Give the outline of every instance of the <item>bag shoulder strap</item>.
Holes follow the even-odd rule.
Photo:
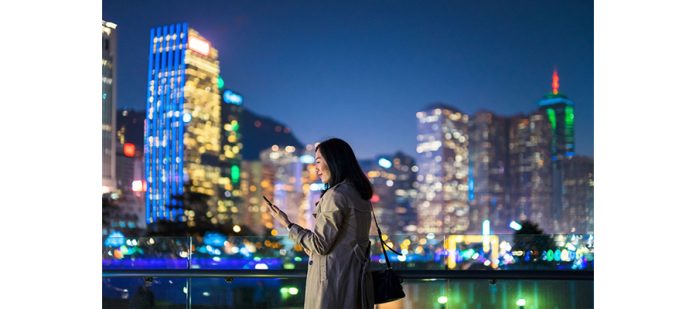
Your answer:
[[[402,254],[385,244],[385,243],[382,237],[382,233],[380,228],[376,219],[376,214],[375,216],[374,210],[371,203],[371,208],[372,214],[378,233],[379,241],[380,241],[383,254],[384,255],[388,270],[389,269],[391,269],[391,266],[385,247],[387,248],[396,254],[400,256],[402,255]]]

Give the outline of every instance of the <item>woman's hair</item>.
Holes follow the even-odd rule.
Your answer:
[[[355,155],[349,144],[342,140],[337,138],[331,138],[318,144],[315,151],[320,151],[331,173],[329,182],[329,186],[332,187],[344,180],[349,180],[355,187],[364,200],[369,200],[373,194],[373,190],[371,184],[359,165]]]

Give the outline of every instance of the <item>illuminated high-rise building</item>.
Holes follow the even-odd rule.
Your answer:
[[[311,227],[314,223],[313,211],[315,204],[319,199],[322,186],[314,170],[313,145],[309,145],[303,149],[298,149],[293,146],[280,147],[276,145],[262,152],[260,156],[264,171],[264,178],[261,182],[261,189],[268,198],[272,199],[275,204],[288,215],[290,221],[306,227]],[[274,219],[275,230],[283,231],[279,223]]]
[[[117,25],[111,22],[102,21],[102,189],[103,192],[112,192],[117,189],[116,178],[116,143],[115,139],[116,121],[116,63],[117,33],[116,29]]]
[[[477,227],[482,227],[483,221],[489,220],[490,226],[493,232],[508,230],[508,226],[512,216],[512,209],[506,196],[508,185],[509,126],[510,118],[498,116],[488,111],[479,111],[470,117],[469,132],[469,152],[470,174],[469,200],[471,201],[471,223]]]
[[[220,224],[228,224],[233,223],[237,224],[242,222],[241,209],[242,202],[241,179],[242,147],[243,149],[242,137],[240,133],[240,116],[242,112],[242,96],[225,87],[224,89],[224,82],[221,77],[218,84],[221,94],[221,121],[220,134],[221,140],[220,165],[222,178],[220,179],[221,191],[221,197],[218,202],[216,217]]]
[[[418,233],[432,233],[439,234],[462,233],[467,232],[470,227],[470,216],[469,189],[470,185],[468,144],[469,140],[468,128],[469,116],[452,107],[441,104],[434,104],[416,114],[418,122],[417,155],[418,177],[417,175],[418,191],[416,205],[418,213]]]
[[[264,210],[265,204],[262,197],[263,191],[261,186],[264,180],[263,166],[261,161],[257,160],[250,161],[245,160],[241,162],[240,187],[242,204],[238,208],[238,213],[235,214],[235,218],[239,218],[239,225],[245,225],[254,235],[263,235],[266,229],[272,229],[274,219]]]
[[[563,202],[565,211],[561,226],[561,230],[569,233],[594,233],[594,167],[592,158],[580,156],[575,156],[563,162],[565,175],[563,184],[564,190]]]
[[[566,211],[563,201],[564,161],[573,157],[575,153],[574,113],[575,105],[567,96],[559,92],[560,83],[558,73],[554,70],[552,81],[552,92],[546,95],[538,102],[539,110],[546,116],[551,128],[550,148],[552,171],[552,217],[554,221],[554,230],[561,232],[561,227],[563,218]]]
[[[117,178],[117,186],[121,196],[119,200],[120,214],[127,214],[125,222],[127,228],[135,228],[144,230],[146,228],[145,217],[145,189],[143,165],[143,133],[145,113],[143,111],[127,110],[119,110],[117,114],[117,129],[116,133],[117,147],[117,168],[116,172]]]
[[[381,155],[361,165],[373,187],[374,194],[371,200],[374,208],[375,215],[380,223],[381,231],[389,235],[413,233],[417,231],[418,214],[415,208],[415,200],[417,196],[415,185],[418,170],[415,163],[415,159],[401,152],[391,155]]]
[[[510,117],[509,136],[509,178],[508,182],[510,211],[510,219],[518,222],[526,220],[536,223],[546,232],[552,232],[551,217],[551,165],[549,144],[551,139],[550,125],[546,120],[545,115],[539,112],[535,112],[530,115],[522,115]]]
[[[219,69],[218,52],[204,37],[185,23],[180,23],[152,28],[150,34],[146,116],[144,150],[146,186],[146,215],[147,223],[153,223],[160,220],[183,221],[194,216],[199,217],[204,214],[184,213],[182,200],[174,197],[183,196],[185,192],[201,194],[208,197],[206,215],[214,225],[218,222],[215,217],[221,174],[219,165],[220,145],[220,96],[218,86]]]

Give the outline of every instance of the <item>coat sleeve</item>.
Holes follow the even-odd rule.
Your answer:
[[[345,198],[341,193],[334,191],[329,198],[323,209],[317,214],[315,227],[313,231],[301,227],[295,224],[291,228],[289,235],[294,242],[301,245],[305,249],[321,255],[326,255],[331,250],[341,228],[342,227],[344,215],[341,210],[345,208]]]

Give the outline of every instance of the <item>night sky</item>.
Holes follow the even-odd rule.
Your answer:
[[[369,158],[379,154],[392,154],[398,150],[416,156],[416,112],[435,102],[443,102],[470,114],[485,109],[504,116],[535,111],[538,100],[551,90],[551,74],[556,67],[560,76],[560,91],[576,103],[576,154],[593,157],[594,96],[593,91],[593,1],[587,1],[317,1],[138,1],[104,0],[102,19],[118,24],[117,107],[145,110],[149,29],[155,26],[186,21],[218,49],[221,72],[225,85],[244,95],[246,108],[287,124],[303,143],[316,142],[328,137],[340,137],[350,142],[359,158]]]

